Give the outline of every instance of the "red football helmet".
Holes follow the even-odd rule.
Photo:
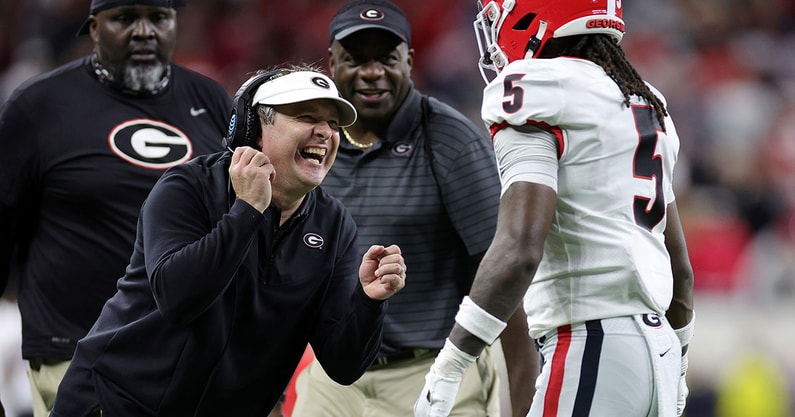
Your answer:
[[[624,32],[624,23],[622,17],[622,0],[486,0],[485,5],[479,0],[479,10],[474,25],[481,56],[479,64],[482,74],[484,68],[498,72],[510,62],[528,57],[536,57],[548,39],[574,35],[602,33],[607,34],[620,41]]]

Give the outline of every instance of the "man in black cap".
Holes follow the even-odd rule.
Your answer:
[[[360,254],[376,241],[397,243],[405,252],[412,283],[391,300],[384,326],[384,339],[377,359],[361,379],[349,386],[340,386],[329,379],[317,361],[310,364],[297,378],[294,417],[333,416],[409,416],[425,382],[424,378],[455,322],[454,317],[473,279],[475,270],[495,231],[500,188],[494,153],[486,133],[450,106],[415,90],[410,76],[414,58],[409,19],[395,4],[384,0],[355,0],[344,5],[330,21],[329,69],[343,96],[355,106],[359,115],[356,123],[340,130],[341,143],[335,164],[323,182],[323,188],[346,204],[360,228]],[[526,415],[533,394],[522,390],[532,387],[537,367],[535,350],[528,335],[523,311],[517,313],[500,339],[508,365],[510,385],[502,380],[502,386],[518,394],[511,397],[515,415]],[[465,377],[455,406],[460,415],[499,417],[499,401],[495,351],[487,350]]]
[[[15,91],[0,111],[0,242],[0,290],[11,279],[18,282],[18,302],[22,315],[23,337],[22,354],[29,362],[35,417],[48,415],[57,389],[77,343],[91,328],[106,300],[113,294],[132,253],[139,208],[154,183],[166,169],[198,155],[222,150],[221,139],[226,131],[231,99],[220,83],[170,62],[176,45],[176,8],[185,6],[186,0],[92,0],[89,16],[78,34],[89,34],[95,47],[91,54],[27,81]]]

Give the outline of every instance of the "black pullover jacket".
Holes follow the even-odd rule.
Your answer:
[[[232,195],[228,175],[229,151],[196,158],[166,172],[152,191],[141,212],[134,252],[125,274],[118,282],[118,292],[109,300],[89,334],[79,342],[73,362],[60,387],[52,417],[83,416],[103,401],[118,405],[120,397],[153,416],[266,416],[282,394],[309,341],[324,370],[337,382],[348,385],[360,377],[373,360],[379,348],[386,303],[367,298],[358,279],[359,256],[355,223],[340,202],[318,188],[308,194],[298,211],[280,228],[278,209],[272,206],[263,214]]]

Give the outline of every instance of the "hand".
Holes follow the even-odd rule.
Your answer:
[[[686,381],[686,374],[688,367],[688,359],[687,352],[682,354],[681,367],[681,371],[678,388],[677,412],[677,416],[681,416],[683,413],[686,405],[686,401],[689,393],[689,390]]]
[[[229,173],[233,188],[238,198],[242,199],[262,213],[266,210],[270,203],[272,195],[272,189],[271,184],[275,175],[275,170],[267,155],[253,148],[245,146],[240,146],[234,150],[229,169]]]
[[[434,373],[432,369],[425,377],[425,385],[422,390],[420,396],[415,403],[414,408],[414,417],[447,417],[450,413],[453,407],[455,399],[461,383],[461,379],[456,380],[445,378]]]
[[[477,357],[469,354],[460,349],[448,338],[425,377],[425,384],[414,406],[414,417],[445,417],[449,415],[453,407],[465,370],[474,363]]]
[[[364,255],[359,270],[360,281],[366,294],[371,298],[377,300],[384,300],[389,298],[400,290],[405,286],[406,270],[406,266],[399,247],[395,245],[387,247],[376,245],[372,245]]]

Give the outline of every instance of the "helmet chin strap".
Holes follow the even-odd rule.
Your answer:
[[[540,45],[547,28],[547,22],[541,19],[537,33],[528,40],[526,51],[525,58],[532,58],[535,54]]]

